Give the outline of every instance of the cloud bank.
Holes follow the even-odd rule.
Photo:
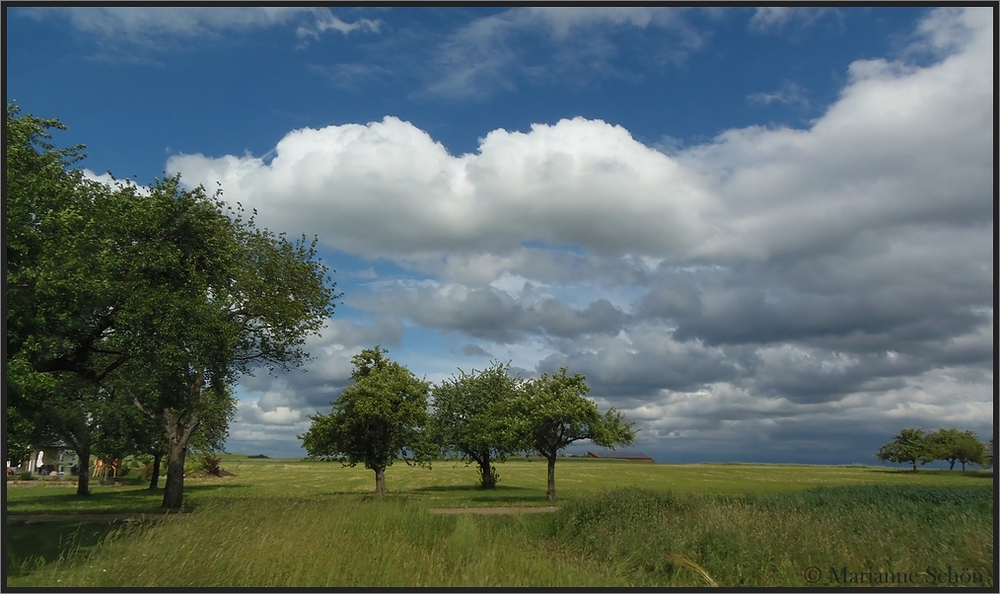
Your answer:
[[[424,278],[366,278],[353,287],[344,302],[378,323],[331,321],[332,334],[313,345],[321,355],[308,374],[243,386],[260,397],[240,412],[242,421],[261,427],[304,421],[300,413],[323,409],[349,375],[349,356],[377,340],[398,340],[408,325],[459,337],[456,361],[518,349],[533,356],[533,374],[567,365],[587,375],[599,403],[621,407],[643,427],[639,444],[666,459],[722,458],[849,462],[900,427],[960,425],[986,432],[993,415],[994,147],[993,27],[990,11],[940,9],[921,21],[913,47],[938,58],[929,65],[879,59],[855,61],[837,101],[805,129],[753,127],[727,130],[707,143],[663,153],[640,142],[620,125],[576,117],[519,131],[494,130],[481,139],[475,153],[452,155],[426,132],[391,115],[378,122],[295,130],[280,141],[270,162],[250,156],[177,155],[167,165],[190,185],[222,183],[227,199],[258,209],[262,224],[293,233],[316,233],[328,248],[370,260],[383,258]],[[586,25],[591,16],[566,14],[550,24],[553,36]],[[759,26],[779,26],[792,17],[759,12]],[[622,24],[650,26],[630,12]]]

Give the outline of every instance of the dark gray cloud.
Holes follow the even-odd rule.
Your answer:
[[[474,357],[493,357],[490,353],[481,347],[477,345],[473,344],[467,344],[462,347],[462,354],[467,356]]]
[[[424,327],[463,332],[471,336],[504,344],[521,341],[529,334],[547,335],[559,338],[574,338],[586,334],[615,334],[620,331],[628,316],[606,299],[597,299],[583,309],[574,309],[555,298],[533,298],[528,290],[518,301],[505,291],[491,287],[468,287],[457,285],[442,287],[406,287],[397,285],[384,289],[379,289],[345,298],[346,303],[356,308],[381,314],[403,316]]]

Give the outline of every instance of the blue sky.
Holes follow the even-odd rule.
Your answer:
[[[500,358],[528,377],[566,365],[587,376],[598,405],[621,408],[641,429],[636,447],[663,461],[873,462],[872,452],[902,426],[957,427],[992,435],[993,383],[993,14],[991,9],[871,8],[95,8],[6,8],[6,98],[40,117],[57,117],[70,127],[56,141],[87,144],[90,176],[134,177],[142,185],[167,172],[210,188],[221,182],[226,198],[259,210],[261,223],[278,232],[317,234],[344,298],[321,338],[312,339],[308,372],[244,378],[238,388],[240,404],[228,450],[295,457],[310,413],[326,410],[348,380],[351,355],[380,342],[399,361],[433,382]]]

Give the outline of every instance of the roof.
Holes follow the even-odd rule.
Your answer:
[[[629,451],[624,450],[620,451],[588,451],[587,453],[588,457],[596,458],[609,459],[643,460],[647,460],[652,461],[653,459],[649,456],[641,452],[635,451]]]

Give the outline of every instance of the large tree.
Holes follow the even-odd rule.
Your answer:
[[[493,463],[505,461],[507,456],[519,451],[520,444],[507,415],[518,395],[523,382],[519,376],[513,378],[509,373],[509,364],[495,362],[485,370],[477,372],[474,368],[470,374],[459,369],[459,375],[443,381],[433,389],[433,413],[431,419],[430,432],[436,442],[444,451],[456,454],[469,463],[474,462],[479,466],[480,486],[485,489],[495,488],[499,475]]]
[[[218,197],[209,198],[200,187],[188,192],[181,189],[177,177],[155,183],[149,195],[137,198],[149,206],[145,228],[153,229],[153,245],[163,248],[147,255],[146,263],[171,290],[136,316],[152,332],[136,335],[137,342],[129,348],[145,365],[155,387],[135,395],[134,403],[146,413],[163,419],[168,439],[167,476],[163,507],[174,508],[182,505],[184,460],[189,442],[209,409],[227,406],[233,397],[227,386],[241,376],[264,368],[287,370],[300,366],[309,357],[303,348],[306,337],[317,332],[333,311],[335,295],[326,267],[316,259],[316,239],[309,243],[304,236],[295,242],[255,226],[253,217],[244,220],[242,211],[226,211]],[[128,345],[131,334],[121,338]]]
[[[106,248],[119,229],[117,193],[105,186],[85,179],[80,171],[69,168],[83,157],[82,145],[61,149],[50,142],[50,131],[66,129],[55,119],[42,119],[29,115],[18,117],[19,107],[8,104],[6,119],[6,175],[4,192],[6,271],[6,362],[18,359],[29,362],[34,372],[70,371],[95,383],[126,361],[127,355],[104,344],[126,304],[146,297],[132,281],[117,274],[122,260]]]
[[[80,147],[60,150],[48,142],[49,130],[63,127],[57,121],[17,116],[17,107],[8,106],[7,127],[6,247],[8,272],[7,363],[22,362],[36,372],[69,372],[98,385],[129,362],[138,362],[156,389],[133,394],[133,404],[162,420],[169,438],[168,477],[163,506],[178,507],[182,503],[184,451],[208,404],[227,392],[224,386],[260,367],[287,369],[300,365],[308,357],[302,347],[307,336],[318,331],[331,312],[336,295],[326,269],[316,258],[316,240],[292,242],[257,225],[200,188],[183,191],[178,177],[157,180],[147,192],[123,183],[114,188],[88,181],[68,167],[81,156]],[[22,397],[20,406],[31,408]]]
[[[427,402],[430,383],[418,378],[404,366],[388,358],[388,351],[377,345],[372,349],[366,349],[353,358],[352,384],[344,388],[339,398],[333,402],[331,413],[310,416],[312,423],[307,433],[299,436],[310,458],[339,461],[351,467],[361,464],[375,473],[377,496],[386,494],[385,471],[398,457],[409,463],[429,464],[433,450],[424,432],[428,421]]]
[[[603,416],[599,412],[596,403],[584,397],[589,391],[584,376],[578,373],[567,377],[567,367],[562,367],[558,373],[551,376],[544,372],[541,377],[526,382],[511,416],[511,421],[517,429],[523,446],[534,450],[546,458],[548,468],[547,497],[551,502],[556,500],[555,479],[555,465],[559,451],[576,441],[588,439],[597,445],[614,449],[618,445],[633,445],[636,431],[633,422],[625,422],[624,415],[612,407]]]
[[[934,445],[930,442],[924,430],[919,428],[907,428],[894,435],[892,441],[882,446],[875,455],[879,460],[900,463],[908,463],[912,465],[913,472],[917,470],[917,463],[925,464],[937,458]]]

